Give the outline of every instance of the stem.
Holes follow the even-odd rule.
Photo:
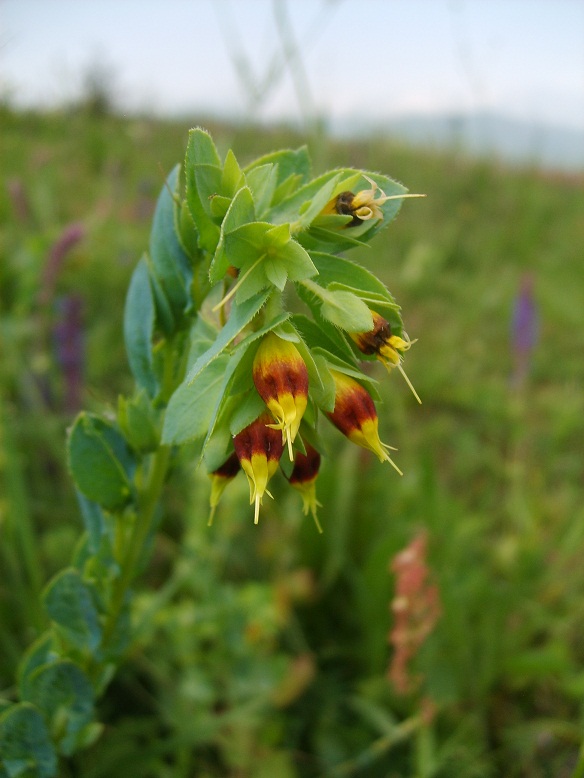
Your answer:
[[[106,646],[112,638],[125,601],[126,595],[135,574],[136,568],[152,526],[152,522],[168,469],[171,450],[169,446],[161,446],[153,457],[148,480],[145,487],[138,500],[138,509],[134,526],[126,543],[126,552],[121,564],[121,573],[115,584],[108,616],[103,633],[103,645]]]
[[[108,616],[104,627],[102,644],[105,648],[113,637],[126,599],[127,593],[136,574],[136,570],[146,542],[151,531],[155,513],[170,464],[171,447],[161,445],[151,458],[150,466],[145,484],[138,492],[137,509],[134,525],[129,535],[125,540],[125,553],[121,562],[121,572],[114,585]],[[173,390],[183,379],[186,371],[187,351],[183,349],[184,353],[179,370],[175,370],[176,355],[175,350],[176,340],[170,340],[165,347],[162,388],[161,394],[167,401]]]

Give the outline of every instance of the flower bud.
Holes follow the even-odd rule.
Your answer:
[[[210,508],[210,514],[208,522],[209,527],[212,524],[216,508],[226,487],[235,477],[240,469],[240,464],[236,453],[234,451],[221,466],[209,474],[211,481]]]
[[[260,506],[265,493],[272,496],[267,489],[267,484],[276,470],[283,451],[282,435],[268,423],[272,420],[267,412],[262,415],[232,438],[239,462],[247,477],[250,489],[250,504],[255,503],[254,523],[258,523]]]
[[[347,437],[353,442],[374,452],[381,462],[388,460],[401,476],[402,473],[386,451],[391,446],[381,443],[378,432],[378,418],[375,406],[371,397],[364,387],[352,378],[335,370],[330,370],[331,374],[335,382],[335,404],[333,412],[326,413],[332,423]]]
[[[319,471],[321,458],[319,452],[314,449],[310,444],[305,443],[306,453],[297,452],[292,472],[289,479],[290,484],[301,493],[303,501],[303,512],[306,516],[310,510],[317,527],[318,531],[322,533],[322,528],[317,517],[317,507],[321,505],[316,498],[316,488],[315,484]]]
[[[350,336],[362,353],[368,355],[376,355],[378,360],[383,363],[390,372],[395,366],[399,369],[417,401],[421,404],[421,400],[401,365],[402,353],[410,349],[411,342],[400,337],[392,334],[390,324],[379,314],[371,310],[374,325],[372,330],[362,333],[350,333]]]
[[[290,460],[293,460],[292,444],[297,434],[302,417],[306,409],[308,393],[308,374],[306,366],[297,348],[292,342],[285,340],[270,332],[263,339],[254,358],[253,367],[253,380],[257,390],[278,423],[269,426],[282,432],[282,445],[288,445]]]

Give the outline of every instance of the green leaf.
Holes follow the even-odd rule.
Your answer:
[[[39,710],[29,703],[24,702],[12,706],[0,716],[0,754],[2,758],[1,766],[5,774],[12,778],[55,778],[58,768],[57,759],[45,721]]]
[[[308,290],[321,300],[320,314],[325,319],[347,332],[365,332],[371,330],[373,326],[372,316],[368,307],[355,295],[350,292],[324,289],[313,282],[304,281],[304,284]]]
[[[155,396],[158,390],[158,382],[153,369],[152,344],[155,321],[155,303],[146,261],[142,259],[137,265],[132,275],[127,295],[124,313],[124,336],[126,349],[131,370],[138,385],[146,390],[151,397]]]
[[[365,384],[369,392],[374,400],[380,400],[380,396],[377,387],[378,381],[365,374],[360,370],[336,355],[321,348],[315,348],[314,353],[315,361],[321,357],[325,357],[328,367],[350,376],[362,384]],[[318,364],[323,365],[319,360]]]
[[[249,392],[242,396],[230,418],[229,425],[230,431],[233,437],[260,416],[266,409],[266,405],[256,390]]]
[[[224,218],[221,228],[221,233],[215,254],[209,270],[209,276],[211,283],[216,283],[224,277],[229,266],[233,264],[226,250],[225,243],[225,236],[231,232],[244,225],[255,221],[255,210],[251,190],[247,187],[243,187],[235,195]]]
[[[95,652],[101,641],[101,627],[99,621],[99,615],[89,585],[85,583],[77,570],[73,568],[64,570],[52,579],[45,590],[43,597],[44,606],[51,619],[57,624],[62,635],[76,648],[83,651]]]
[[[336,397],[336,388],[335,383],[328,366],[328,361],[322,353],[315,353],[313,356],[319,374],[320,382],[320,386],[312,384],[310,387],[310,395],[316,404],[325,411],[331,412],[334,410]]]
[[[76,490],[76,494],[88,540],[88,548],[93,555],[97,554],[101,547],[102,543],[102,539],[110,534],[107,520],[100,506],[95,502],[88,499],[80,492]]]
[[[294,177],[301,183],[305,182],[310,174],[311,164],[307,147],[303,146],[295,150],[281,150],[267,154],[255,160],[244,169],[244,173],[248,173],[256,168],[270,164],[277,166],[277,176],[276,185],[279,187],[285,182]]]
[[[133,460],[124,440],[115,428],[96,416],[84,412],[78,416],[69,434],[68,441],[68,460],[69,468],[79,490],[89,499],[108,509],[118,508],[127,503],[131,496],[132,489],[128,470],[132,467]]]
[[[267,280],[281,291],[284,289],[288,276],[286,267],[282,261],[276,258],[269,258],[264,261],[263,267]]]
[[[215,251],[219,237],[219,226],[212,221],[210,213],[206,208],[209,203],[203,201],[198,190],[196,171],[197,167],[203,165],[209,165],[217,167],[220,175],[221,161],[211,138],[207,132],[198,128],[190,131],[185,161],[186,194],[187,204],[197,228],[199,239],[199,247],[211,253]]]
[[[269,220],[278,223],[288,222],[293,223],[302,218],[302,225],[306,224],[306,215],[318,193],[323,191],[332,192],[333,187],[329,186],[331,180],[338,182],[339,178],[346,171],[340,170],[331,170],[306,184],[294,190],[290,196],[273,206],[269,213]],[[317,213],[311,214],[310,220],[316,217]],[[326,205],[328,201],[324,201],[322,208]]]
[[[206,365],[218,357],[222,352],[242,331],[251,321],[264,305],[270,295],[269,291],[264,291],[240,305],[236,301],[232,306],[228,321],[218,334],[212,346],[202,355],[197,360],[189,372],[185,380],[187,384],[191,383]]]
[[[295,281],[300,281],[318,275],[318,271],[311,259],[307,251],[298,243],[294,240],[290,240],[282,249],[279,256],[285,263],[290,280]]]
[[[272,163],[258,166],[251,169],[246,175],[246,182],[253,196],[253,201],[255,204],[255,210],[259,217],[263,216],[269,208],[272,202],[277,184],[278,170],[277,166]]]
[[[178,238],[175,226],[175,204],[174,195],[177,188],[179,176],[178,164],[169,175],[158,199],[154,215],[150,237],[149,253],[153,264],[155,273],[176,315],[182,313],[189,303],[189,292],[192,275],[191,264],[189,258],[185,253]]]
[[[189,131],[188,148],[187,154],[188,160],[190,165],[203,164],[209,164],[221,166],[221,161],[217,150],[210,134],[204,129],[197,127]]]
[[[192,381],[185,381],[179,386],[170,399],[166,412],[162,436],[163,443],[168,445],[179,444],[202,437],[207,433],[212,415],[222,383],[228,359],[227,355],[219,355],[216,359],[207,363],[202,370],[198,372]]]
[[[227,195],[233,196],[236,192],[244,183],[244,175],[232,150],[228,149],[223,167],[221,182],[221,193]]]
[[[20,662],[18,668],[18,682],[20,697],[24,699],[27,697],[27,685],[28,679],[37,668],[57,660],[58,654],[54,644],[55,636],[53,630],[51,629],[44,633],[27,649]]]
[[[119,396],[118,401],[118,424],[123,431],[126,439],[135,451],[142,453],[149,453],[154,451],[158,448],[160,440],[158,414],[144,391],[130,398]]]
[[[28,683],[27,700],[43,711],[49,720],[52,733],[59,745],[60,752],[67,756],[72,754],[79,746],[79,741],[85,739],[85,728],[92,723],[94,715],[94,694],[89,680],[79,667],[68,659],[39,667],[31,676]]]
[[[310,254],[313,262],[319,273],[319,282],[324,286],[334,283],[342,284],[357,289],[374,293],[395,305],[395,300],[383,283],[371,272],[357,263],[342,257],[320,252],[311,252]]]
[[[292,323],[299,332],[303,339],[308,345],[310,349],[320,347],[337,354],[341,357],[355,362],[352,350],[339,330],[323,319],[314,320],[302,314],[297,314],[292,317]]]

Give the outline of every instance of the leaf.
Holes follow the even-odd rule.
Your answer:
[[[174,195],[176,191],[179,177],[179,166],[177,165],[170,173],[160,193],[155,210],[150,237],[149,252],[154,268],[155,273],[168,299],[175,314],[180,314],[187,308],[189,301],[189,291],[192,274],[191,264],[188,256],[184,251],[178,238],[175,226],[175,206]]]
[[[183,382],[171,396],[166,412],[162,436],[162,442],[167,445],[180,444],[204,436],[208,430],[213,410],[217,401],[228,359],[227,355],[220,355],[215,359],[207,363],[202,370],[198,372],[193,380]]]
[[[292,317],[292,323],[299,332],[304,340],[310,348],[321,347],[351,361],[355,361],[352,351],[341,332],[331,324],[322,319],[314,320],[302,314],[297,314]]]
[[[366,385],[369,392],[374,400],[379,400],[380,396],[377,387],[379,382],[364,373],[336,355],[318,347],[314,349],[314,359],[318,361],[320,357],[324,357],[327,363],[327,367],[338,371],[350,376],[359,382]],[[320,361],[317,364],[322,365]]]
[[[84,412],[79,415],[70,431],[67,444],[69,469],[79,490],[89,499],[108,509],[118,508],[127,503],[131,496],[132,489],[128,470],[131,469],[133,460],[124,440],[114,427],[95,416]]]
[[[27,690],[27,702],[31,702],[44,712],[50,723],[50,727],[58,741],[60,752],[67,756],[72,754],[86,737],[85,729],[92,723],[94,715],[94,697],[93,690],[88,678],[77,665],[68,660],[62,660],[39,667],[30,677]]]
[[[59,627],[60,631],[68,642],[78,649],[84,651],[95,652],[101,641],[101,627],[99,621],[99,615],[89,585],[85,583],[77,570],[73,568],[69,568],[62,571],[49,583],[43,595],[44,606],[49,616]]]
[[[199,193],[196,176],[196,168],[201,165],[209,165],[217,167],[220,173],[221,161],[209,133],[199,128],[190,131],[185,160],[186,198],[189,210],[196,225],[199,237],[199,247],[211,253],[215,251],[219,237],[219,226],[214,223],[204,206]]]
[[[247,173],[261,166],[272,164],[277,166],[277,176],[276,185],[279,186],[294,176],[302,183],[307,180],[310,174],[311,164],[307,146],[303,146],[295,150],[281,150],[267,154],[255,160],[243,170]]]
[[[215,254],[209,270],[209,276],[211,283],[216,283],[224,277],[229,266],[233,264],[225,248],[225,236],[245,224],[255,221],[255,210],[251,190],[247,187],[243,187],[235,195],[224,218],[221,228],[221,233]]]
[[[255,389],[245,394],[238,403],[229,421],[229,428],[232,436],[234,436],[260,416],[266,409],[265,403]]]
[[[10,778],[54,778],[57,774],[58,765],[56,756],[45,721],[39,710],[29,703],[24,702],[12,706],[0,716],[0,753],[2,758],[1,767]]]
[[[227,152],[223,168],[221,182],[221,194],[233,196],[244,183],[244,175],[231,148]]]
[[[54,644],[55,636],[53,630],[50,629],[44,633],[27,649],[18,666],[18,670],[17,674],[20,697],[27,698],[27,682],[32,673],[39,667],[56,660],[59,657]]]
[[[253,201],[255,204],[255,210],[259,217],[263,216],[270,206],[272,202],[277,184],[278,168],[275,164],[271,163],[258,166],[251,169],[246,175],[246,182],[253,196]]]
[[[88,499],[80,492],[76,490],[76,494],[88,540],[88,548],[92,555],[98,554],[102,549],[103,538],[110,538],[110,530],[107,519],[99,505],[95,502]]]
[[[155,451],[158,447],[160,442],[158,413],[149,401],[144,391],[130,398],[121,396],[118,399],[118,424],[123,431],[126,439],[135,451],[142,453],[149,453]]]
[[[316,284],[311,284],[310,288],[322,301],[320,312],[323,318],[347,332],[367,332],[373,328],[372,316],[368,306],[355,295],[350,292],[325,289],[315,290]]]
[[[191,383],[207,364],[216,359],[231,342],[251,321],[263,306],[269,297],[269,291],[264,291],[240,305],[236,301],[232,306],[228,321],[218,334],[212,346],[202,355],[198,358],[185,379],[185,383]]]
[[[285,266],[277,257],[272,259],[266,259],[264,263],[264,270],[267,280],[280,291],[283,291],[288,277],[288,274]]]
[[[385,297],[390,302],[395,303],[393,296],[381,281],[371,272],[357,263],[342,257],[320,252],[311,252],[311,258],[319,273],[319,280],[322,285],[327,286],[331,283],[338,283],[378,294]]]
[[[147,265],[145,259],[140,259],[132,275],[126,299],[124,314],[124,338],[130,366],[133,375],[138,385],[146,390],[150,397],[154,397],[158,390],[158,382],[153,369],[152,346],[155,321],[155,304]]]

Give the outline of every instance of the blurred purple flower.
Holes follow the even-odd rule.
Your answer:
[[[52,299],[58,275],[65,257],[74,246],[84,238],[85,234],[85,227],[80,223],[74,223],[65,228],[50,250],[48,258],[43,271],[39,296],[39,303],[44,306]]]
[[[54,336],[57,362],[61,370],[64,381],[64,393],[63,402],[64,408],[67,412],[74,413],[81,407],[83,380],[84,352],[82,319],[83,299],[78,295],[70,295],[58,300],[58,317],[54,329]]]
[[[534,274],[525,272],[521,279],[519,289],[514,299],[511,334],[511,342],[514,367],[512,380],[514,385],[521,385],[528,376],[533,352],[537,344],[539,333],[539,318],[534,295]]]

